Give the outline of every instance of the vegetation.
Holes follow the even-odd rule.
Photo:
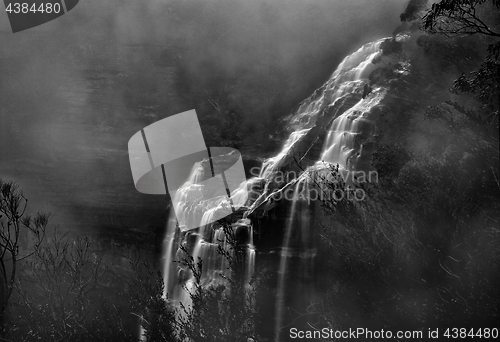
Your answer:
[[[255,307],[255,293],[254,289],[246,290],[249,284],[245,284],[243,272],[245,268],[244,249],[239,245],[234,232],[230,225],[225,224],[223,228],[229,247],[228,251],[219,244],[219,253],[229,261],[232,277],[227,279],[227,285],[222,285],[206,287],[202,286],[203,260],[199,259],[195,262],[184,247],[182,247],[187,256],[181,262],[191,271],[195,279],[194,290],[190,294],[192,304],[191,308],[182,307],[183,314],[179,316],[180,341],[188,340],[199,342],[224,341],[230,342],[235,341],[247,342],[249,338],[256,340],[255,331],[256,314]]]
[[[392,126],[399,120],[408,121],[387,132],[373,156],[373,167],[379,171],[379,184],[360,185],[369,196],[365,202],[334,201],[326,200],[323,207],[333,223],[324,227],[322,238],[328,251],[334,251],[324,272],[329,274],[325,283],[331,283],[324,297],[308,309],[318,317],[315,327],[326,326],[339,329],[362,326],[395,330],[450,326],[478,327],[495,325],[498,320],[500,278],[495,270],[500,266],[499,250],[500,196],[498,114],[500,90],[497,57],[493,52],[498,41],[471,35],[495,35],[492,26],[485,27],[481,24],[498,14],[498,1],[440,1],[424,13],[423,1],[412,1],[400,18],[414,23],[405,27],[411,31],[409,37],[397,47],[395,40],[384,44],[384,52],[396,49],[401,59],[399,65],[381,69],[371,75],[372,83],[390,87],[398,102],[387,104],[386,112],[398,114],[390,119]],[[320,180],[329,189],[345,188],[337,168],[330,168],[330,176]],[[414,29],[420,24],[429,34]]]
[[[483,103],[485,112],[482,118],[487,121],[489,125],[495,125],[498,129],[498,119],[500,111],[500,28],[499,24],[500,16],[500,2],[496,0],[489,1],[485,0],[466,1],[460,0],[442,0],[431,7],[422,18],[424,31],[433,34],[442,34],[448,37],[457,37],[471,35],[477,35],[488,42],[487,47],[488,54],[486,59],[477,70],[471,72],[469,76],[462,75],[453,83],[453,91],[458,94],[472,94]]]
[[[384,54],[396,54],[400,59],[397,64],[379,68],[370,77],[371,85],[388,87],[394,99],[385,104],[386,131],[373,155],[373,168],[378,171],[380,183],[358,185],[368,195],[365,201],[334,200],[327,196],[323,203],[323,214],[328,220],[321,232],[320,260],[324,293],[306,309],[311,326],[344,329],[361,327],[396,330],[441,327],[493,327],[499,319],[500,277],[497,271],[500,266],[500,184],[498,116],[500,108],[500,81],[498,30],[494,24],[500,1],[439,1],[426,11],[427,0],[411,0],[401,19],[408,24],[398,30],[410,34],[405,40],[389,39],[381,45]],[[163,278],[152,265],[138,257],[131,260],[131,276],[119,279],[128,287],[119,296],[126,299],[122,305],[104,298],[109,290],[103,285],[109,272],[105,257],[93,254],[91,240],[86,237],[69,238],[56,232],[43,243],[50,215],[38,214],[32,217],[26,211],[27,201],[14,183],[0,181],[0,262],[1,290],[0,317],[3,324],[1,341],[137,341],[137,321],[145,328],[144,333],[148,341],[199,342],[256,340],[257,310],[255,296],[257,284],[245,284],[242,275],[244,261],[243,250],[228,222],[222,222],[230,250],[219,247],[219,254],[229,261],[232,273],[223,285],[206,287],[203,281],[203,259],[196,260],[182,247],[186,256],[179,262],[194,276],[190,307],[175,307],[169,298],[164,298]],[[231,94],[240,85],[231,75],[220,72],[217,88],[202,84],[190,85],[193,75],[187,64],[180,67],[177,84],[182,89],[186,87],[202,114],[200,118],[208,144],[237,147],[244,141],[238,127],[245,124],[246,111]],[[338,166],[329,166],[328,176],[315,179],[325,191],[346,190]],[[225,28],[215,27],[204,36],[218,36]],[[286,75],[278,75],[276,82],[282,82]],[[31,246],[25,233],[31,234]]]
[[[500,33],[491,27],[490,19],[495,19],[495,15],[488,17],[488,11],[500,8],[500,2],[496,0],[442,0],[432,5],[432,6],[422,18],[423,24],[423,28],[430,33],[440,33],[452,36],[459,35],[467,35],[476,34],[500,37]],[[418,19],[414,17],[402,17],[402,20]],[[481,6],[488,3],[491,6]]]
[[[200,258],[195,262],[184,248],[186,255],[181,263],[191,271],[195,279],[194,291],[188,293],[193,305],[177,307],[163,296],[164,290],[163,277],[147,260],[136,255],[129,258],[132,278],[121,276],[120,282],[126,283],[126,291],[118,293],[122,300],[109,293],[105,284],[111,280],[106,256],[94,254],[92,247],[93,241],[88,237],[70,237],[55,229],[49,238],[43,239],[49,215],[39,214],[33,219],[25,213],[26,200],[16,184],[2,181],[2,213],[6,218],[2,223],[3,254],[14,258],[15,272],[6,273],[8,259],[2,259],[2,271],[9,276],[8,293],[2,293],[4,299],[3,316],[5,322],[0,335],[0,340],[21,342],[44,341],[139,341],[138,322],[144,327],[144,335],[148,341],[239,341],[246,342],[248,338],[254,338],[256,317],[254,291],[250,285],[244,283],[245,253],[229,223],[223,223],[226,239],[226,249],[219,244],[219,254],[228,260],[232,276],[226,279],[225,285],[207,287],[202,285],[203,262]],[[20,244],[22,228],[38,234],[38,242],[29,249]],[[11,303],[6,302],[12,296]]]
[[[99,288],[106,275],[106,267],[103,262],[103,258],[91,252],[92,240],[87,237],[78,237],[71,239],[55,230],[52,236],[34,249],[33,255],[24,262],[20,275],[16,281],[16,295],[8,317],[8,329],[4,332],[3,341],[134,341],[132,332],[124,327],[124,319],[128,314],[124,309],[105,298],[103,290]]]
[[[141,323],[145,329],[145,335],[148,341],[162,342],[191,341],[198,342],[225,341],[229,342],[236,341],[247,342],[249,338],[255,338],[255,323],[257,322],[255,300],[255,289],[249,284],[245,284],[242,272],[245,270],[245,252],[239,244],[234,231],[228,222],[222,222],[227,246],[227,250],[219,243],[218,250],[219,254],[228,261],[232,276],[224,279],[227,281],[223,284],[206,286],[203,271],[203,261],[200,257],[195,261],[186,248],[181,246],[185,258],[177,262],[188,269],[194,278],[193,288],[184,288],[189,294],[191,304],[186,306],[181,302],[179,307],[173,307],[169,300],[163,297],[164,284],[162,276],[158,273],[156,277],[152,277],[153,273],[149,272],[147,277],[139,277],[135,282],[136,290],[132,291],[134,298],[134,307],[137,312],[142,312]],[[150,269],[150,265],[144,264],[142,269]]]
[[[163,296],[164,292],[164,287],[163,278],[160,272],[154,272],[154,267],[146,261],[136,256],[131,261],[134,277],[130,283],[129,296],[131,304],[131,310],[137,314],[140,318],[139,324],[144,328],[143,333],[148,341],[153,341],[157,342],[166,341],[173,342],[178,341],[176,330],[176,309],[169,304],[168,299]]]
[[[12,182],[7,182],[0,179],[0,321],[2,330],[8,303],[14,290],[16,281],[18,274],[19,263],[34,253],[33,250],[25,250],[29,239],[34,244],[34,248],[38,247],[44,236],[49,219],[49,215],[39,214],[32,216],[26,211],[27,207],[27,200],[24,196],[18,185]]]

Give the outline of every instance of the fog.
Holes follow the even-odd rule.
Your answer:
[[[54,215],[53,222],[73,231],[92,233],[131,231],[145,232],[160,231],[165,221],[166,199],[137,193],[132,182],[127,152],[127,140],[143,127],[165,117],[194,108],[202,115],[207,109],[206,96],[214,97],[239,112],[245,123],[243,134],[251,135],[263,129],[272,131],[278,128],[276,119],[282,117],[326,80],[343,57],[368,41],[389,35],[397,25],[406,0],[310,0],[306,1],[292,0],[170,0],[82,0],[71,12],[47,24],[13,34],[10,29],[6,12],[0,11],[0,178],[19,181],[30,201],[31,210],[51,211]]]

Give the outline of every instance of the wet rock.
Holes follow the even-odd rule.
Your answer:
[[[240,225],[235,227],[235,238],[238,245],[247,245],[250,241],[250,229],[248,226],[244,225]]]

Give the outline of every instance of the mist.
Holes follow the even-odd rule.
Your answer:
[[[11,32],[5,11],[0,11],[0,177],[18,181],[30,200],[30,209],[53,212],[53,223],[76,232],[91,233],[134,231],[145,235],[163,230],[168,199],[140,194],[133,187],[127,152],[127,140],[140,129],[160,119],[193,108],[203,117],[210,108],[207,97],[219,100],[222,107],[236,112],[242,119],[243,150],[256,139],[265,146],[268,133],[278,130],[278,119],[288,114],[301,101],[327,80],[341,59],[368,41],[389,35],[399,23],[399,16],[407,1],[390,0],[370,1],[287,0],[265,1],[194,0],[184,1],[82,0],[71,12],[49,23],[15,34]]]

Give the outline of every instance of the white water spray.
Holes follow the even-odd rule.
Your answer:
[[[371,72],[377,67],[372,62],[375,57],[379,56],[382,39],[365,45],[342,61],[329,80],[308,99],[302,102],[297,111],[288,121],[289,137],[280,153],[264,162],[259,176],[243,184],[230,195],[232,199],[244,198],[248,195],[248,210],[240,221],[232,225],[236,229],[239,223],[249,229],[249,241],[247,246],[245,280],[247,284],[254,272],[256,252],[253,242],[253,228],[248,216],[263,205],[264,210],[268,210],[273,193],[268,193],[269,181],[306,135],[314,127],[319,116],[325,113],[341,99],[349,96],[356,101],[350,108],[331,121],[327,137],[324,143],[321,159],[329,163],[339,164],[342,169],[353,170],[366,167],[366,163],[370,160],[378,106],[385,96],[385,90],[380,88],[374,89],[368,94],[361,95]],[[188,287],[194,280],[186,275],[187,273],[172,262],[179,257],[175,251],[182,242],[195,258],[199,256],[203,259],[204,267],[203,284],[217,284],[221,272],[227,275],[227,260],[216,253],[217,243],[225,243],[222,229],[207,225],[202,222],[211,222],[211,215],[216,215],[218,207],[224,203],[224,199],[200,203],[196,206],[186,206],[204,190],[195,183],[202,176],[203,168],[198,165],[194,167],[187,183],[179,192],[179,211],[189,223],[200,222],[199,229],[185,232],[182,227],[177,228],[175,217],[169,217],[163,255],[165,288],[171,300],[178,301],[189,304],[189,296],[182,288],[182,284]],[[284,192],[289,187],[294,187],[294,195],[286,225],[279,266],[279,273],[275,323],[275,341],[279,342],[279,332],[283,325],[286,293],[285,282],[291,250],[291,241],[294,227],[301,227],[301,239],[309,239],[310,218],[306,215],[298,215],[296,211],[306,208],[312,203],[295,199],[297,193],[310,185],[305,177],[291,181],[278,191]],[[265,182],[260,196],[249,195],[253,184]],[[297,202],[301,202],[300,209]]]

